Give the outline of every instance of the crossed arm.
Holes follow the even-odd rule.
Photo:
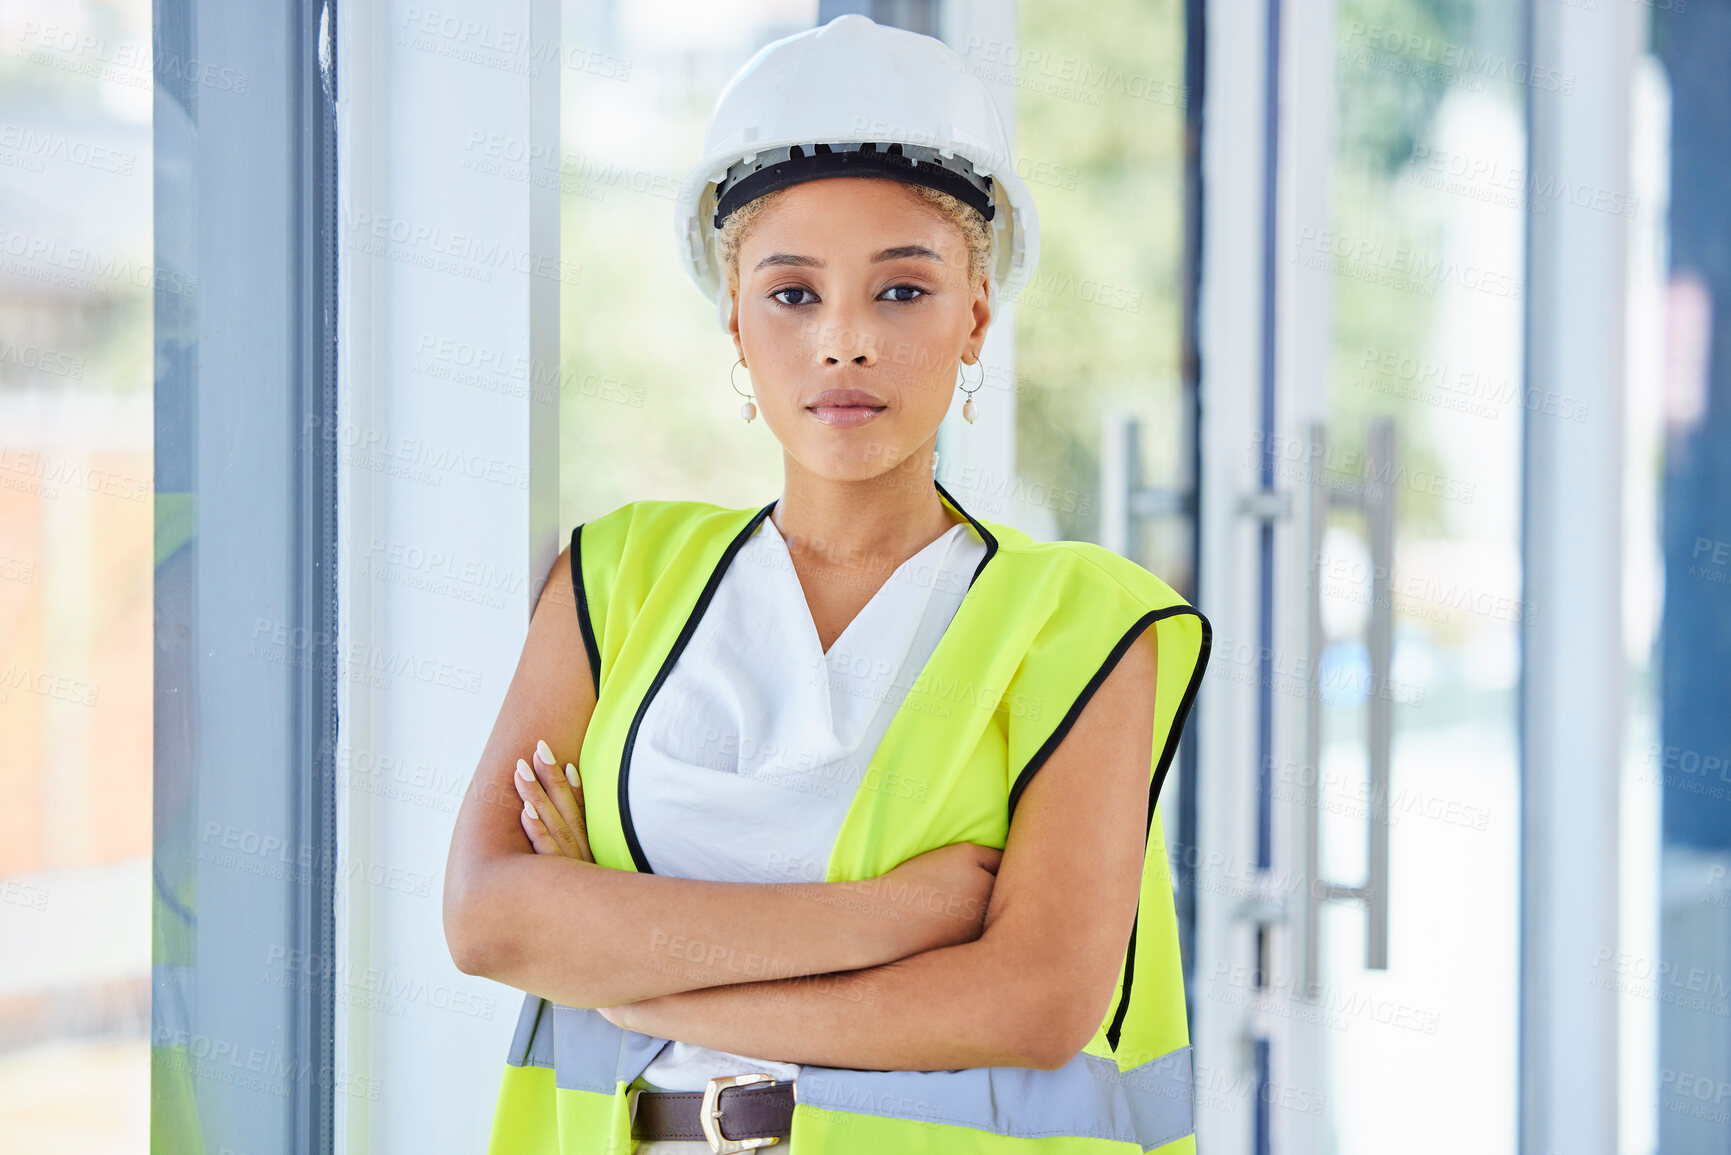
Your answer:
[[[535,853],[535,826],[523,819],[525,797],[566,811],[580,800],[558,768],[533,758],[534,783],[513,781],[517,758],[544,740],[554,752],[577,752],[594,705],[593,682],[580,634],[567,554],[561,554],[539,601],[516,673],[457,821],[444,892],[447,939],[458,967],[573,1006],[591,1006],[626,1028],[738,1053],[770,1055],[792,1062],[864,1069],[936,1070],[997,1065],[1057,1068],[1087,1044],[1108,1008],[1139,898],[1154,713],[1155,639],[1151,630],[1128,649],[1019,799],[982,921],[898,900],[891,890],[844,883],[774,884],[716,883],[602,868],[567,853]],[[709,943],[719,948],[672,957],[674,941]]]

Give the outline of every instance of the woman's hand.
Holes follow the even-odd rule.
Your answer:
[[[908,928],[909,937],[903,945],[911,954],[974,941],[982,936],[1002,850],[970,842],[947,844],[906,860],[883,876],[899,884],[890,893],[906,896],[895,907],[898,922]]]
[[[581,780],[574,765],[568,762],[562,774],[548,744],[543,740],[538,742],[533,764],[519,758],[514,783],[525,807],[520,816],[521,824],[536,854],[552,854],[594,863],[586,831]]]
[[[536,853],[556,855],[594,862],[587,836],[583,806],[581,780],[574,765],[568,762],[563,773],[558,770],[557,761],[546,741],[540,740],[532,765],[519,758],[515,784],[525,803],[521,823]],[[629,1003],[614,1007],[595,1008],[607,1021],[623,1029],[630,1029],[624,1012]]]

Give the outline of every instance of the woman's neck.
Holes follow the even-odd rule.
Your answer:
[[[871,571],[892,569],[965,519],[951,510],[937,493],[929,452],[874,478],[858,481],[838,481],[817,476],[792,461],[787,461],[783,492],[770,515],[794,557],[818,562],[821,566]]]

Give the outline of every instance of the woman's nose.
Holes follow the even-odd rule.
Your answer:
[[[850,361],[863,367],[875,364],[878,359],[881,342],[876,333],[861,327],[851,316],[834,316],[814,321],[817,328],[813,334],[820,357],[825,364],[838,364]]]

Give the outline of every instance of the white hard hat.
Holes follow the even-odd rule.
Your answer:
[[[1030,191],[1013,169],[1009,139],[991,95],[954,50],[933,37],[878,23],[861,14],[844,14],[821,26],[768,43],[744,64],[718,96],[705,133],[703,158],[683,183],[674,220],[682,264],[700,290],[716,304],[719,323],[726,329],[730,303],[716,241],[718,202],[730,212],[740,203],[791,183],[828,176],[883,176],[939,188],[980,209],[995,231],[997,260],[988,277],[993,307],[1003,293],[1013,296],[1027,281],[1039,255],[1038,217]]]

